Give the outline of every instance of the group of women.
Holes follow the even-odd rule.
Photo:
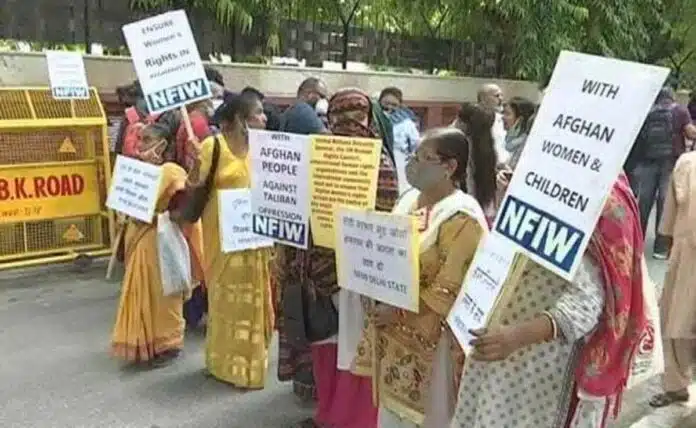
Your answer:
[[[155,124],[145,128],[139,158],[162,166],[163,178],[157,212],[168,211],[179,221],[192,248],[200,249],[201,277],[210,295],[206,340],[206,365],[211,375],[240,388],[262,388],[266,382],[269,342],[276,326],[280,337],[279,379],[295,381],[295,391],[316,398],[316,415],[295,426],[345,428],[490,428],[497,427],[602,428],[618,408],[630,361],[645,322],[642,304],[641,266],[643,242],[634,199],[624,177],[618,177],[575,280],[567,281],[529,262],[497,327],[474,332],[473,353],[465,357],[445,322],[478,246],[487,233],[531,126],[536,106],[523,98],[510,99],[502,115],[508,131],[507,148],[513,156],[506,166],[497,163],[491,130],[496,113],[472,104],[464,104],[453,126],[427,131],[402,172],[396,167],[387,123],[378,103],[357,88],[338,91],[329,100],[327,133],[384,139],[379,171],[376,210],[418,217],[420,238],[420,308],[415,314],[338,289],[334,251],[312,245],[305,251],[283,246],[226,254],[220,250],[216,190],[249,187],[248,128],[264,128],[265,121],[260,100],[249,96],[232,97],[218,111],[220,132],[193,144],[195,157],[188,170],[163,158],[164,137]],[[112,344],[115,355],[137,364],[161,364],[175,359],[182,347],[184,331],[182,305],[187,295],[163,297],[157,256],[156,225],[130,220],[126,227],[126,272]],[[399,181],[406,180],[410,189],[399,195]]]

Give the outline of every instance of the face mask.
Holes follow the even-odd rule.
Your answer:
[[[212,107],[214,111],[218,109],[224,102],[223,100],[219,99],[213,99],[212,102]]]
[[[420,162],[415,159],[410,159],[405,168],[407,182],[413,187],[421,191],[431,188],[447,178],[447,171],[443,165],[434,163]]]
[[[322,98],[317,101],[314,107],[317,114],[322,115],[326,115],[328,112],[329,104],[328,100]]]

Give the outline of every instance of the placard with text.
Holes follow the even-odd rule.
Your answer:
[[[211,90],[186,13],[182,10],[176,10],[125,25],[122,29],[150,114],[160,113],[197,101],[210,98]]]
[[[162,178],[162,170],[159,166],[121,155],[118,155],[116,160],[106,206],[116,211],[144,222],[151,223],[154,215],[159,193],[159,189]]]
[[[310,208],[310,193],[309,189],[311,144],[310,136],[269,131],[249,130],[249,141],[251,164],[251,193],[252,233],[274,239],[278,243],[304,249],[308,248]]]
[[[251,193],[249,188],[243,188],[239,189],[227,189],[218,191],[219,222],[220,230],[221,248],[224,253],[229,253],[255,249],[273,246],[273,240],[253,233],[252,228],[251,199]]]
[[[45,52],[52,95],[54,99],[68,100],[71,99],[89,99],[90,95],[83,57],[81,52],[59,51],[47,51]]]
[[[415,217],[397,215],[344,207],[339,207],[336,211],[335,226],[336,240],[335,251],[339,286],[375,300],[410,311],[418,312],[419,304],[419,242],[418,225]]]
[[[315,245],[328,248],[334,248],[335,233],[334,228],[335,210],[340,206],[349,206],[361,209],[374,209],[375,205],[382,143],[380,139],[374,139],[321,135],[312,135],[311,177],[311,192],[312,198],[311,223],[312,237]]]
[[[572,52],[563,51],[560,55],[548,87],[523,151],[497,215],[494,230],[535,261],[567,280],[572,279],[590,239],[608,194],[618,175],[648,112],[669,73],[667,68]]]

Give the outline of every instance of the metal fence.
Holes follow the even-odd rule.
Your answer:
[[[117,51],[125,45],[121,32],[122,25],[148,15],[129,9],[129,0],[0,0],[0,38],[30,40],[47,44],[81,44],[100,43],[110,49]],[[445,69],[468,75],[487,77],[500,76],[500,68],[498,50],[495,45],[459,40],[451,35],[439,34],[437,39],[375,30],[368,23],[357,20],[350,28],[348,36],[348,60],[398,68]],[[340,62],[343,58],[343,26],[338,22],[317,22],[310,16],[298,16],[281,22],[279,33],[280,45],[277,54],[305,59],[311,65],[317,65],[326,60]],[[249,61],[268,53],[266,46],[270,30],[262,18],[256,19],[250,33],[244,34],[237,28],[222,28],[209,13],[193,10],[188,13],[203,58],[214,52],[228,54],[236,61]]]

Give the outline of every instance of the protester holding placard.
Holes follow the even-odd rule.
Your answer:
[[[164,296],[159,262],[157,226],[154,221],[149,224],[131,218],[126,226],[125,236],[125,272],[117,315],[112,337],[111,347],[113,355],[130,363],[162,365],[174,361],[183,347],[184,333],[184,322],[182,307],[185,296],[181,294]],[[187,175],[183,168],[173,163],[163,163],[161,179],[155,213],[166,212],[171,199],[186,188]],[[144,127],[138,150],[140,159],[153,164],[162,164],[168,131],[166,127],[155,124]]]
[[[502,309],[500,322],[493,327],[472,332],[476,337],[471,343],[474,349],[461,380],[457,407],[451,428],[497,428],[503,426],[532,426],[554,428],[573,426],[592,428],[605,428],[609,417],[616,417],[631,366],[631,362],[646,323],[642,277],[643,243],[639,214],[635,199],[625,176],[621,176],[614,185],[575,277],[570,282],[531,261]]]
[[[209,309],[206,339],[206,367],[213,377],[241,388],[262,389],[265,384],[269,345],[273,326],[273,316],[270,294],[269,272],[270,252],[268,248],[264,248],[224,254],[221,247],[217,190],[249,187],[250,183],[248,149],[248,126],[264,127],[265,122],[260,101],[250,97],[235,96],[229,98],[219,109],[221,133],[210,137],[203,141],[200,154],[200,168],[192,173],[206,189],[201,216],[205,248],[205,278],[208,289]],[[194,196],[191,204],[200,203]]]
[[[345,360],[340,344],[347,332],[359,337],[352,343],[358,343],[362,328],[362,321],[356,326],[339,326],[336,311],[362,311],[358,301],[358,307],[343,307],[343,298],[339,299],[334,250],[316,246],[311,242],[307,251],[283,247],[278,248],[277,282],[282,288],[281,359],[291,355],[282,348],[302,349],[301,342],[310,344],[314,378],[316,387],[317,409],[313,420],[302,421],[307,426],[330,426],[338,428],[375,428],[377,421],[377,409],[372,405],[371,384],[369,377],[353,375],[350,371],[350,361],[347,365],[339,364]],[[367,94],[357,89],[345,89],[337,92],[329,101],[328,118],[331,132],[335,135],[368,138],[381,138],[379,126],[375,120],[372,101]],[[376,210],[390,211],[398,196],[396,172],[391,156],[383,146],[378,182]],[[297,319],[306,319],[309,325],[298,326]],[[287,342],[289,337],[302,336],[302,340],[296,340],[292,343]],[[333,325],[323,325],[321,329],[315,323],[325,324],[332,321]]]
[[[442,326],[454,302],[479,241],[488,229],[482,208],[474,198],[464,192],[469,160],[469,146],[466,135],[458,129],[444,128],[427,132],[413,157],[406,166],[406,178],[413,188],[402,195],[393,211],[397,214],[417,216],[420,226],[420,262],[421,280],[419,313],[413,313],[378,303],[370,321],[378,328],[379,353],[382,357],[379,362],[371,361],[370,335],[366,334],[360,344],[356,364],[359,373],[372,373],[373,363],[379,367],[379,428],[444,427],[451,421],[453,400],[456,394],[455,386],[462,369],[463,355],[456,342]]]

